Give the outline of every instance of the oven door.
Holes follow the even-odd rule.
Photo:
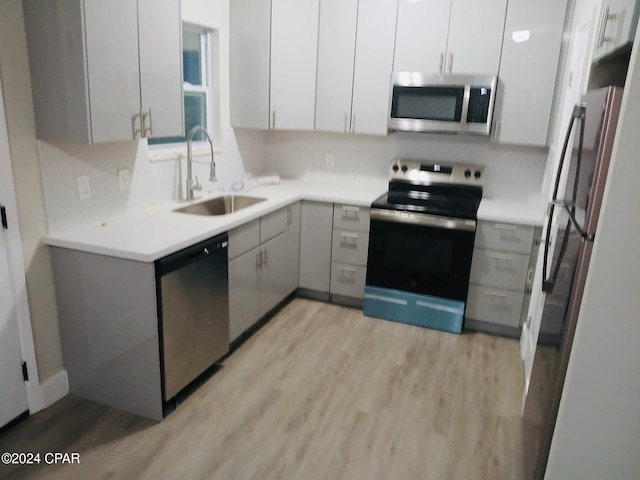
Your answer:
[[[371,215],[366,284],[370,286],[390,289],[462,301],[466,302],[475,234],[476,221],[389,210],[371,209]]]

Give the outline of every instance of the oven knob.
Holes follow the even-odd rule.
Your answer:
[[[480,179],[481,175],[481,171],[480,170],[476,170],[474,174],[475,179]]]
[[[395,172],[397,172],[399,169],[398,165],[396,164],[395,163],[392,167],[392,170]]]
[[[470,169],[466,169],[464,173],[465,178],[470,178],[471,174],[471,170]]]
[[[401,169],[403,173],[406,173],[408,169],[407,165],[402,165]]]

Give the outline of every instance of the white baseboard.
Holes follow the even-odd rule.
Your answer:
[[[62,370],[41,384],[40,388],[41,390],[43,402],[43,408],[47,408],[64,397],[69,393],[69,387],[68,376],[66,370]]]

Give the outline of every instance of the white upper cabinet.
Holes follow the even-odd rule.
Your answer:
[[[285,130],[313,130],[315,117],[315,103],[318,39],[319,0],[272,0],[271,21],[271,128]]]
[[[480,73],[497,74],[500,64],[501,48],[507,0],[427,0],[420,2],[409,0],[399,0],[395,53],[393,71],[413,71],[429,73]]]
[[[320,0],[320,17],[316,106],[316,130],[381,135],[386,135],[390,84],[392,70],[397,6],[397,0]]]
[[[316,116],[315,129],[320,131],[339,132],[348,132],[350,127],[355,52],[358,0],[321,0],[320,7],[318,61],[316,103]]]
[[[593,60],[597,60],[623,46],[634,41],[640,10],[640,2],[636,0],[604,0],[602,3],[596,27],[596,34]]]
[[[253,128],[267,130],[270,124],[270,76],[271,0],[232,0],[230,5],[230,103],[231,125],[235,127]]]
[[[175,0],[138,0],[138,37],[139,45],[141,108],[146,131],[145,136],[152,137],[164,137],[178,135],[184,130],[183,98],[182,51],[180,2]],[[173,28],[158,28],[158,25],[165,25]]]
[[[537,146],[546,146],[563,31],[568,0],[541,0],[535,3],[528,0],[509,0],[509,4],[506,19],[495,114],[498,121],[494,130],[495,137],[501,143]]]
[[[38,139],[90,143],[131,140],[140,136],[183,135],[181,49],[181,30],[179,0],[141,1],[117,0],[106,2],[100,0],[50,1],[25,0],[23,4],[28,44],[37,132]]]
[[[352,114],[350,129],[352,133],[379,135],[386,135],[389,104],[390,82],[393,63],[398,0],[360,0],[358,10],[357,33],[353,87]]]
[[[405,0],[399,0],[395,54],[393,70],[398,71],[430,72],[439,73],[443,71],[447,44],[451,6],[451,0],[427,0],[420,2]]]
[[[507,5],[507,0],[453,0],[452,4],[447,51],[446,66],[446,71],[450,73],[478,73],[497,74],[499,69],[502,43]]]

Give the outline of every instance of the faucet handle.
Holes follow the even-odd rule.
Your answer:
[[[195,185],[194,185],[191,187],[193,191],[194,190],[198,191],[202,190],[202,185],[200,184],[197,176],[195,176]]]

